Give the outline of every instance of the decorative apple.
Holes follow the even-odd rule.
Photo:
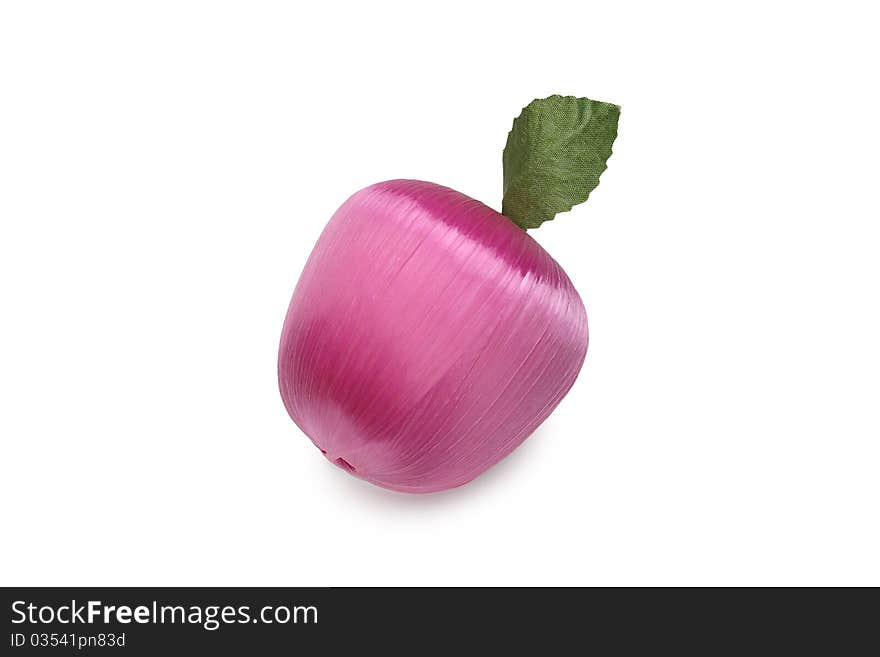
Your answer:
[[[504,195],[501,213],[454,190],[424,181],[396,180],[375,184],[352,195],[332,217],[308,260],[292,298],[282,332],[279,357],[280,391],[289,415],[331,462],[374,484],[404,492],[432,492],[465,484],[511,452],[545,420],[572,386],[583,364],[588,344],[587,318],[581,299],[564,271],[526,231],[583,201],[597,185],[616,136],[619,107],[583,98],[553,96],[531,102],[514,122],[504,153]]]

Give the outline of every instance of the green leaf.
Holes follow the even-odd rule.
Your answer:
[[[616,137],[620,108],[615,105],[583,98],[554,95],[547,98],[532,101],[514,121],[503,154],[503,174],[504,188],[502,213],[525,229],[534,228],[586,200],[598,184]]]

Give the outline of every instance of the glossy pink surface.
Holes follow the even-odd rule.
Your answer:
[[[291,301],[283,329],[279,357],[279,387],[289,415],[331,461],[373,484],[408,492],[431,492],[465,484],[511,452],[549,415],[573,384],[584,360],[588,342],[586,314],[580,298],[560,266],[523,229],[485,205],[448,188],[422,181],[394,180],[367,187],[349,198],[331,219],[310,256]]]

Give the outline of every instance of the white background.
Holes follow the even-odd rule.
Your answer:
[[[123,585],[561,584],[610,585],[880,584],[880,375],[880,239],[877,24],[866,3],[718,3],[448,2],[439,3],[7,2],[0,7],[0,493],[0,583]],[[584,371],[570,394],[542,428],[507,460],[464,488],[428,496],[406,496],[371,487],[327,463],[287,417],[276,389],[276,349],[287,302],[313,243],[335,208],[358,188],[383,179],[406,176],[440,182],[499,207],[502,149],[511,121],[528,101],[557,91],[622,104],[619,140],[601,184],[588,203],[532,233],[567,271],[587,304],[592,338]]]

